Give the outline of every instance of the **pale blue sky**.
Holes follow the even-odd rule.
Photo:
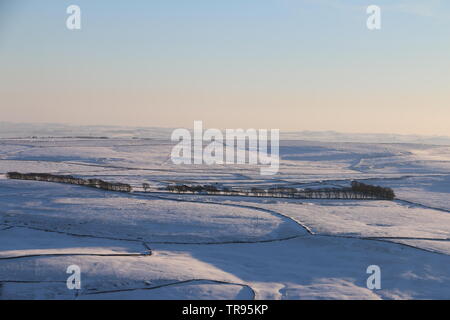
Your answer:
[[[349,132],[382,132],[450,135],[450,2],[434,0],[376,0],[368,1],[346,0],[194,0],[134,1],[78,0],[66,1],[0,0],[0,109],[2,121],[29,122],[58,122],[88,124],[107,124],[174,127],[192,127],[193,120],[203,120],[207,127],[231,128],[240,127],[279,128],[283,130],[333,130]],[[66,9],[69,4],[78,4],[82,11],[82,30],[70,31],[65,28]],[[370,32],[366,27],[366,8],[371,3],[382,8],[382,30]]]

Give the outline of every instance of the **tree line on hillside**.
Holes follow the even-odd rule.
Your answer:
[[[9,172],[5,175],[10,179],[42,181],[62,183],[78,185],[92,187],[96,188],[110,191],[131,192],[133,188],[128,184],[108,182],[99,179],[87,179],[77,178],[70,175],[57,175],[45,173],[29,173]]]
[[[351,187],[329,188],[314,188],[298,189],[290,187],[274,187],[265,189],[255,187],[248,189],[231,189],[227,187],[218,188],[216,185],[170,185],[165,188],[168,192],[181,193],[208,194],[217,195],[231,195],[263,197],[295,198],[302,199],[369,199],[392,200],[396,197],[392,189],[378,186],[374,186],[354,181],[353,180]]]
[[[393,190],[391,188],[371,185],[362,183],[357,181],[352,181],[351,186],[352,191],[370,197],[385,199],[392,200],[395,198],[395,194]]]

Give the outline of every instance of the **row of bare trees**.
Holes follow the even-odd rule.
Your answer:
[[[234,196],[239,195],[261,197],[292,198],[303,199],[370,199],[393,200],[395,195],[392,189],[369,185],[353,181],[351,187],[331,188],[315,188],[299,189],[288,187],[277,187],[265,189],[261,188],[241,189],[232,189],[224,187],[220,189],[213,185],[170,185],[166,187],[167,191],[178,193],[210,194],[215,195],[229,195]]]
[[[352,181],[351,186],[352,191],[356,193],[362,194],[363,196],[382,199],[392,200],[395,198],[395,194],[393,190],[390,188],[366,184],[356,181]]]
[[[226,193],[230,193],[237,192],[234,190],[230,190],[232,189],[226,188],[218,189],[216,186],[212,185],[191,185],[193,186],[185,185],[170,185],[166,187],[166,191],[167,190],[171,192],[182,193],[205,193],[216,194],[225,192]]]
[[[128,184],[108,182],[98,179],[87,179],[77,178],[70,175],[57,175],[45,173],[30,173],[8,172],[6,176],[10,179],[27,180],[41,181],[62,183],[78,185],[86,186],[110,191],[131,192],[133,188]]]

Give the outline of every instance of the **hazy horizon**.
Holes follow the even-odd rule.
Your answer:
[[[83,137],[98,137],[126,139],[146,139],[169,140],[175,127],[147,126],[129,126],[107,125],[84,125],[57,123],[20,123],[0,121],[0,139],[14,139],[19,138],[28,139],[32,137],[40,139],[49,137],[56,138]],[[365,132],[354,133],[334,131],[330,130],[326,131],[313,131],[309,130],[297,131],[288,131],[280,130],[280,141],[302,141],[331,143],[396,144],[412,144],[429,145],[450,146],[450,136],[440,135],[430,135],[383,133],[369,133]],[[211,128],[207,123],[203,123],[203,130]],[[186,126],[185,128],[192,132],[193,126],[190,127]],[[258,128],[242,128],[245,129],[254,129],[258,130]],[[241,128],[227,128],[230,129],[243,129]],[[226,128],[218,128],[223,130]]]
[[[104,124],[88,124],[64,122],[45,122],[47,121],[38,122],[28,121],[30,122],[10,121],[0,121],[0,124],[8,124],[16,126],[45,126],[49,128],[53,126],[81,127],[85,128],[94,127],[128,128],[133,129],[166,129],[171,130],[179,128],[193,129],[193,123],[178,127],[169,125],[165,126],[161,125],[136,125]],[[407,136],[434,137],[446,137],[450,138],[450,135],[442,134],[413,134],[389,132],[376,132],[362,131],[356,132],[332,130],[289,130],[281,129],[280,133],[298,133],[302,132],[319,133],[334,133],[343,134],[366,135],[384,135]],[[236,126],[232,127],[215,127],[213,128],[221,130],[230,129],[258,129],[258,127],[253,128],[247,127],[241,127]],[[212,128],[214,127],[208,125],[208,123],[204,123],[204,129]]]
[[[286,0],[212,2],[200,0],[195,2],[171,1],[158,2],[92,1],[17,1],[3,0],[0,4],[0,67],[1,121],[24,123],[62,123],[78,125],[105,125],[138,127],[191,128],[194,120],[201,120],[210,128],[276,128],[286,131],[333,131],[347,133],[372,133],[449,136],[450,70],[448,32],[450,28],[450,3],[437,0],[362,1]],[[382,29],[375,31],[366,29],[366,7],[371,4],[380,5],[382,12]],[[82,12],[82,29],[71,31],[66,28],[66,8],[72,4],[80,5]]]

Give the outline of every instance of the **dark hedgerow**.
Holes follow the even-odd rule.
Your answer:
[[[132,188],[129,184],[107,182],[99,179],[90,179],[86,180],[81,178],[77,178],[70,175],[56,175],[45,173],[29,173],[9,172],[5,175],[8,179],[27,180],[41,181],[62,183],[78,185],[87,186],[110,191],[131,192]]]
[[[354,181],[351,182],[351,187],[331,188],[317,188],[313,189],[309,188],[299,190],[291,187],[275,187],[266,189],[254,187],[250,189],[232,189],[225,187],[219,189],[214,185],[170,185],[165,188],[167,191],[177,193],[199,193],[221,195],[238,195],[262,197],[296,198],[301,199],[350,199],[373,200],[392,200],[396,197],[392,189],[378,186],[374,186]]]
[[[351,185],[352,191],[360,193],[368,197],[372,197],[381,199],[385,199],[392,200],[395,198],[395,194],[393,190],[390,188],[378,186],[374,186],[355,181],[352,181]]]

